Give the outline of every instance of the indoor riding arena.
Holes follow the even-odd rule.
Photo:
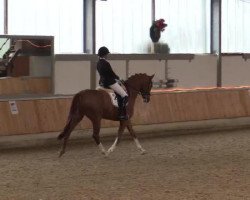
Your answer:
[[[246,200],[250,199],[250,32],[248,20],[250,16],[250,0],[79,0],[73,1],[45,0],[41,1],[21,0],[0,0],[0,200]]]

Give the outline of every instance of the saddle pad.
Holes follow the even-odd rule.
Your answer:
[[[116,107],[118,107],[118,102],[116,96],[116,94],[112,91],[114,90],[105,88],[98,86],[100,87],[95,88],[98,90],[103,90],[108,93],[111,99],[112,104]]]
[[[103,90],[109,93],[109,92],[113,92],[113,90],[108,88],[103,88],[105,87],[98,86],[97,88],[96,86],[96,90]]]

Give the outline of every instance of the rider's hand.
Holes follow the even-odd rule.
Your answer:
[[[123,84],[126,82],[122,79],[118,80]]]

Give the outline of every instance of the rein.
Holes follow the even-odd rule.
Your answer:
[[[143,92],[139,90],[136,89],[126,82],[121,83],[124,84],[127,89],[127,87],[135,91],[140,95],[142,96],[149,95],[150,97],[150,93],[148,92]]]

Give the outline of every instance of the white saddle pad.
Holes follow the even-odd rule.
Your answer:
[[[108,89],[98,86],[100,87],[95,88],[98,90],[103,90],[108,93],[111,99],[112,104],[116,107],[118,107],[118,102],[116,96],[116,95],[113,91],[112,89]]]

